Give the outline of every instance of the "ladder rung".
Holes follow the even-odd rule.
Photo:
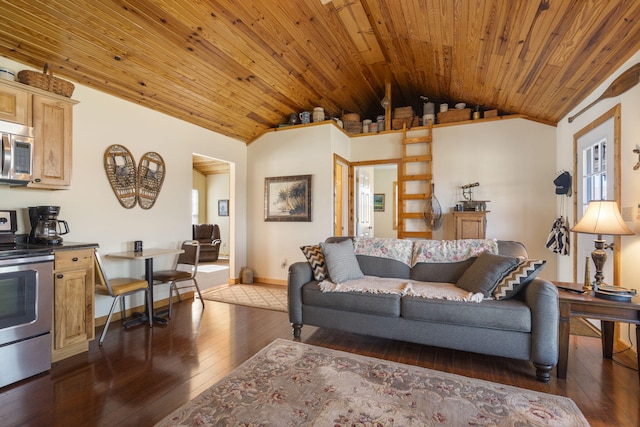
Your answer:
[[[410,219],[423,219],[424,217],[423,213],[421,212],[408,212],[400,215],[401,218]]]
[[[417,174],[413,175],[407,175],[401,176],[401,180],[404,181],[428,181],[432,179],[432,174]]]
[[[418,238],[429,239],[432,237],[432,233],[430,231],[420,232],[414,232],[398,231],[398,238],[402,239],[403,238]]]
[[[425,143],[432,142],[432,137],[430,136],[422,136],[424,137],[404,138],[402,142],[406,145],[410,144]]]
[[[403,163],[422,162],[428,162],[432,160],[432,155],[423,155],[421,156],[413,156],[403,157],[402,160]]]

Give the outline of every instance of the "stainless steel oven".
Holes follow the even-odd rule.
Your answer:
[[[10,256],[0,256],[0,388],[50,369],[51,365],[51,341],[53,290],[53,254],[32,254],[25,250],[24,254],[14,253]]]

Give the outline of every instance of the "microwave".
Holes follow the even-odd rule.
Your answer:
[[[26,126],[10,122],[0,121],[1,154],[0,159],[0,183],[16,185],[25,185],[32,181],[33,177],[33,153],[34,147],[33,128]]]

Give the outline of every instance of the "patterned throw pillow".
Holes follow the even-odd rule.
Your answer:
[[[520,290],[535,278],[544,267],[547,261],[543,260],[537,260],[529,259],[523,261],[512,271],[508,274],[499,282],[494,291],[493,295],[496,300],[502,300],[511,298],[517,294]]]
[[[308,245],[300,247],[300,248],[310,265],[313,271],[314,279],[319,282],[325,280],[328,275],[325,261],[322,249],[319,245]]]

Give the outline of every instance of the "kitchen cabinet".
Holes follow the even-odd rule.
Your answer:
[[[6,85],[0,85],[0,120],[3,120],[17,123],[28,126],[31,126],[31,95],[27,92],[17,87]]]
[[[486,239],[486,213],[489,211],[459,211],[457,212],[453,212],[454,224],[454,229],[455,239]]]
[[[54,298],[52,344],[52,361],[57,361],[88,350],[88,343],[95,338],[94,293],[94,249],[60,250],[54,253]]]
[[[72,146],[72,110],[73,104],[63,99],[46,97],[39,95],[33,95],[34,158],[33,165],[33,181],[28,186],[36,188],[62,189],[69,188],[71,184]]]
[[[78,102],[72,99],[17,82],[0,79],[0,119],[34,127],[33,181],[27,185],[31,188],[54,189],[69,189],[71,185],[72,161],[72,123],[73,106]]]

